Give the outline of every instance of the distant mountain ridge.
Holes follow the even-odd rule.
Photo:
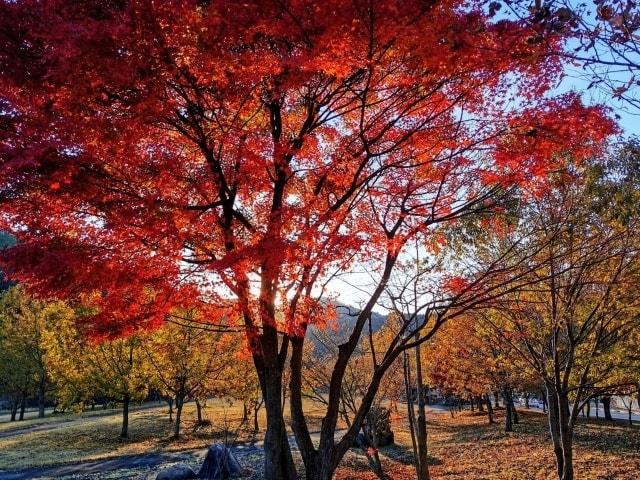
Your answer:
[[[345,342],[353,331],[357,317],[361,310],[357,307],[341,303],[335,303],[337,318],[335,328],[332,326],[328,326],[322,329],[322,335],[330,337],[335,344],[339,344]],[[371,328],[373,332],[379,331],[383,326],[387,319],[386,315],[376,312],[371,312]],[[318,348],[322,348],[322,343],[319,338],[320,329],[313,325],[308,329],[307,338]],[[368,324],[365,324],[363,335],[368,334]]]

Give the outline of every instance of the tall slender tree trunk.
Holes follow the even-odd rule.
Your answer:
[[[38,418],[44,418],[45,414],[45,406],[46,384],[47,382],[46,375],[42,374],[39,382],[38,389]]]
[[[572,447],[573,433],[570,423],[569,403],[568,396],[563,393],[557,394],[557,398],[558,396],[560,437],[562,450],[563,462],[563,466],[561,480],[573,480],[574,478]]]
[[[421,364],[420,345],[418,344],[415,348],[416,374],[416,386],[418,411],[417,422],[418,472],[418,480],[429,480],[427,446],[426,408],[425,407],[423,389],[423,380]],[[419,333],[416,333],[416,341],[419,341]]]
[[[511,394],[506,388],[503,392],[503,399],[505,407],[505,432],[512,432],[513,430],[514,416],[513,412],[514,408]]]
[[[260,409],[260,407],[258,403],[257,405],[254,409],[253,413],[254,427],[254,432],[258,432],[259,430],[258,414]]]
[[[26,396],[24,395],[22,395],[20,406],[19,421],[20,421],[24,420],[24,416],[26,405]]]
[[[554,390],[548,386],[547,391],[548,417],[549,426],[551,435],[556,463],[558,478],[561,478],[564,470],[564,460],[563,449],[561,441],[559,412],[558,400]]]
[[[611,411],[611,396],[606,395],[608,396],[603,396],[601,399],[603,406],[605,418],[605,420],[612,420]]]
[[[203,422],[202,411],[202,406],[199,400],[197,398],[195,401],[197,413],[197,420],[198,424],[201,424]]]
[[[405,392],[407,407],[407,416],[412,444],[412,448],[414,455],[416,470],[416,474],[419,475],[419,465],[418,450],[416,436],[416,429],[415,414],[411,389],[412,382],[411,381],[411,377],[408,354],[404,351],[403,354],[403,368]]]
[[[16,421],[16,417],[18,409],[18,400],[15,398],[13,398],[11,402],[11,414],[10,421]]]
[[[173,422],[173,412],[174,398],[171,396],[169,396],[167,400],[167,401],[169,408],[169,421],[172,422]]]
[[[174,426],[174,437],[178,439],[180,435],[181,417],[184,402],[184,398],[181,396],[176,396],[176,420]]]
[[[128,436],[129,412],[129,408],[131,397],[128,392],[124,395],[123,399],[122,422],[122,426],[120,436],[122,438],[127,438]]]
[[[494,423],[493,412],[493,407],[491,401],[491,400],[488,394],[485,394],[485,399],[487,407],[489,423],[492,424]]]

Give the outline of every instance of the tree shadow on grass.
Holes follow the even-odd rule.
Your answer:
[[[416,463],[412,449],[403,445],[395,444],[394,444],[379,448],[380,454],[385,457],[396,462],[406,465],[412,465]],[[439,458],[428,455],[427,460],[429,465],[439,465],[443,463]]]
[[[579,446],[588,448],[600,451],[604,453],[625,454],[638,454],[640,451],[640,426],[632,426],[620,422],[590,419],[586,420],[580,419],[576,426],[574,437],[574,443]]]

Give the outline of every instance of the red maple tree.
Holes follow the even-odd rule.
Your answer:
[[[0,3],[0,227],[14,233],[21,242],[7,253],[3,267],[40,294],[77,298],[95,308],[92,323],[96,335],[119,335],[135,328],[159,323],[177,305],[195,304],[215,322],[222,317],[243,326],[261,381],[266,407],[265,478],[296,478],[283,419],[281,400],[283,367],[291,349],[291,396],[292,424],[309,479],[329,479],[360,428],[368,401],[343,439],[335,440],[340,383],[370,313],[380,298],[408,241],[417,240],[429,246],[439,226],[492,211],[506,191],[543,189],[545,174],[561,166],[567,154],[579,159],[588,156],[613,129],[597,107],[584,107],[574,94],[554,98],[548,94],[563,69],[557,54],[564,47],[561,35],[514,21],[492,19],[483,2],[396,0],[333,0],[163,1],[89,0],[80,2],[26,0]],[[327,279],[363,261],[377,266],[378,277],[335,364],[319,448],[312,444],[302,409],[300,364],[307,325],[325,322],[332,310],[322,299]],[[373,396],[384,369],[385,361],[370,386]],[[402,352],[404,339],[392,349],[391,358]]]

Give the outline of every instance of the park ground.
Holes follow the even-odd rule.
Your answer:
[[[87,412],[81,416],[67,415],[0,424],[0,479],[25,480],[30,478],[83,479],[88,480],[143,479],[163,465],[178,462],[188,463],[197,470],[209,444],[216,442],[233,443],[236,455],[246,470],[245,480],[261,479],[261,433],[255,434],[248,428],[238,428],[241,418],[241,405],[215,401],[207,407],[206,416],[211,425],[196,426],[194,405],[186,405],[182,439],[171,439],[172,426],[168,419],[166,405],[148,405],[132,412],[130,422],[130,439],[123,441],[118,439],[120,417],[117,411]],[[499,410],[496,424],[489,425],[486,416],[468,411],[458,413],[453,417],[446,410],[429,410],[429,438],[432,479],[545,480],[554,478],[553,454],[550,449],[545,416],[537,412],[521,411],[521,421],[512,433],[504,433]],[[617,480],[636,479],[640,468],[640,428],[619,422],[606,422],[593,419],[580,421],[576,431],[575,450],[576,478],[583,480]],[[381,449],[383,464],[390,477],[399,480],[416,478],[411,463],[410,440],[401,410],[393,419],[397,445]],[[346,457],[336,476],[338,480],[375,479],[361,450],[353,449]],[[321,410],[308,406],[313,431],[319,425]]]

